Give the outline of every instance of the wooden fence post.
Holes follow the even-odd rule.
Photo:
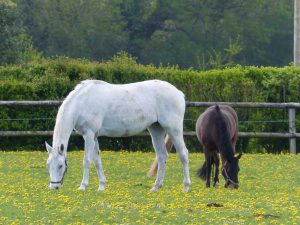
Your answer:
[[[296,110],[295,108],[288,108],[289,120],[289,133],[294,134],[296,133],[295,116]],[[296,154],[296,137],[292,137],[289,139],[290,141],[289,145],[290,151],[291,154]]]

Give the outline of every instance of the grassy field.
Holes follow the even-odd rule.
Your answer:
[[[241,172],[239,177],[241,185],[238,190],[228,190],[223,188],[224,182],[222,177],[220,188],[204,188],[204,183],[197,178],[195,172],[203,161],[203,154],[190,154],[190,167],[192,184],[190,193],[183,193],[182,174],[181,165],[176,154],[170,154],[167,165],[165,185],[157,194],[149,191],[155,180],[146,178],[146,173],[154,157],[154,153],[143,153],[115,152],[105,151],[101,154],[108,183],[105,192],[97,192],[98,184],[96,173],[93,166],[91,170],[90,184],[85,192],[77,191],[82,177],[82,162],[83,152],[69,152],[68,157],[69,168],[63,186],[59,191],[48,190],[49,175],[45,165],[47,157],[47,152],[0,152],[0,224],[300,224],[300,155],[255,155],[245,154],[240,161]]]

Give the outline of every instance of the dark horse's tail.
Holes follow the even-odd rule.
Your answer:
[[[218,135],[219,139],[219,143],[217,143],[218,147],[219,150],[221,155],[225,156],[225,157],[228,161],[232,161],[234,157],[234,152],[232,144],[230,135],[227,127],[226,120],[218,105],[215,106],[216,114],[216,120]]]
[[[207,162],[205,161],[202,166],[202,167],[198,169],[197,173],[199,177],[200,178],[205,181],[206,179],[207,168],[206,165]]]

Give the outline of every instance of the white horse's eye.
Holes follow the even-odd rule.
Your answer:
[[[61,165],[60,164],[58,168],[61,169],[62,169],[63,166]]]

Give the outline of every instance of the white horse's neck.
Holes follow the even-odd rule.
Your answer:
[[[53,148],[55,149],[59,149],[63,143],[65,151],[67,150],[67,147],[70,136],[74,128],[74,117],[76,117],[76,112],[73,110],[74,106],[74,99],[76,103],[76,97],[84,90],[84,86],[90,85],[90,82],[81,82],[81,83],[77,85],[73,91],[71,91],[62,104],[59,109],[57,114],[53,137]]]
[[[68,115],[66,111],[64,109],[64,105],[62,105],[57,115],[56,122],[53,135],[53,149],[60,149],[62,144],[65,152],[67,151],[68,142],[71,134],[74,128],[73,122],[72,115]]]

